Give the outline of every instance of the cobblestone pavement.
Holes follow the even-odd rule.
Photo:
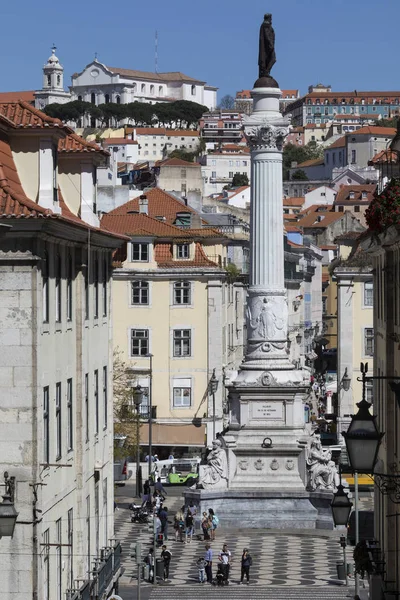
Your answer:
[[[225,541],[229,546],[233,560],[229,587],[220,588],[198,583],[196,560],[203,555],[205,542],[196,536],[190,544],[175,542],[173,528],[170,524],[170,539],[166,542],[172,554],[169,582],[161,582],[156,586],[143,581],[141,587],[141,600],[162,598],[166,600],[179,598],[180,600],[202,598],[212,598],[221,596],[233,598],[254,598],[298,600],[329,600],[345,598],[348,590],[337,578],[336,563],[342,561],[342,553],[338,540],[338,532],[309,531],[309,532],[231,529],[217,528],[217,540],[211,544],[216,555]],[[131,524],[128,505],[132,498],[128,495],[132,485],[119,489],[119,509],[115,514],[115,536],[122,541],[124,549],[122,563],[125,570],[120,580],[120,594],[124,600],[136,600],[137,569],[129,555],[129,544],[141,540],[143,557],[151,544],[151,535],[147,524]],[[248,547],[253,557],[250,587],[238,585],[240,577],[240,556],[244,547]],[[169,495],[165,503],[172,520],[175,512],[182,505],[181,488],[168,488]]]

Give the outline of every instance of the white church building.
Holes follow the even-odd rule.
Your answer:
[[[52,54],[43,68],[43,88],[35,93],[35,106],[41,109],[48,104],[56,102],[63,103],[75,100],[82,100],[97,105],[111,102],[124,104],[138,101],[152,104],[159,102],[173,102],[179,100],[186,100],[198,103],[206,106],[211,110],[215,109],[217,104],[217,88],[179,72],[154,73],[106,66],[95,59],[80,72],[72,74],[72,82],[68,92],[64,91],[63,68],[55,54],[56,48],[52,47]]]

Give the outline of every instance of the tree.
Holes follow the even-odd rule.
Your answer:
[[[127,365],[122,357],[122,351],[115,349],[113,355],[113,393],[114,401],[113,405],[114,413],[114,436],[121,439],[126,436],[125,442],[121,445],[114,442],[114,454],[115,458],[120,459],[134,454],[137,446],[137,423],[140,417],[137,413],[133,402],[132,377],[128,371]]]
[[[169,154],[167,158],[178,158],[185,161],[193,163],[196,156],[196,153],[192,152],[187,152],[186,150],[182,149],[175,149]]]
[[[391,119],[381,119],[377,121],[376,125],[380,127],[397,128],[399,122],[399,118],[400,117],[396,116]],[[365,119],[368,119],[368,116],[366,115]]]
[[[153,124],[154,112],[154,106],[141,102],[135,102],[124,105],[125,116],[128,120],[133,121],[136,126],[143,126],[141,127],[150,126]]]
[[[235,173],[235,174],[232,181],[232,187],[248,186],[249,182],[247,174]]]
[[[305,161],[313,159],[317,159],[323,157],[323,148],[315,143],[317,142],[311,142],[304,146],[299,146],[289,143],[284,147],[283,154],[283,180],[290,180],[290,169],[293,162],[300,164]]]
[[[223,96],[219,104],[219,108],[222,109],[233,109],[235,104],[235,100],[231,95],[227,94],[228,95]]]
[[[292,175],[292,180],[306,181],[310,180],[309,179],[304,170],[300,169],[297,169]]]

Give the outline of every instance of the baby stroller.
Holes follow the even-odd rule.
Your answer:
[[[221,562],[219,564],[218,562],[217,573],[214,582],[215,585],[220,586],[224,586],[229,585],[229,564],[225,564]]]

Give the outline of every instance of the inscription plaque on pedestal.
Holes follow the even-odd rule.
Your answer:
[[[252,402],[250,410],[250,417],[252,421],[260,421],[264,422],[269,421],[284,421],[284,409],[283,402],[272,402],[274,401],[267,402]]]

